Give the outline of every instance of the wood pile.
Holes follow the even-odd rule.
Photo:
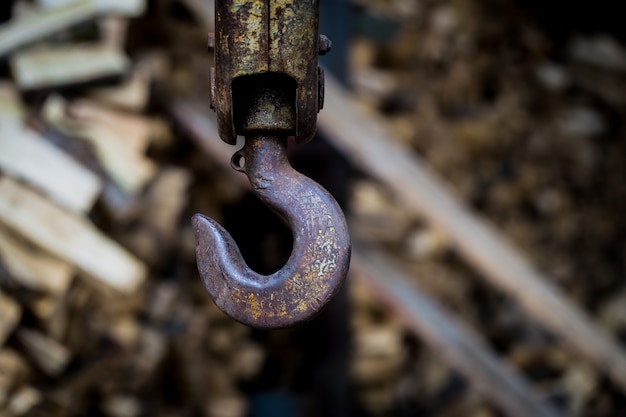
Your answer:
[[[12,20],[0,26],[0,55],[5,64],[0,89],[0,416],[40,415],[44,416],[99,415],[127,417],[146,415],[180,415],[180,410],[196,410],[207,416],[245,416],[246,402],[236,385],[255,375],[263,364],[264,353],[261,347],[247,336],[251,330],[226,318],[209,300],[196,277],[193,240],[188,223],[190,190],[195,174],[188,165],[165,156],[174,149],[172,126],[163,112],[149,111],[155,100],[150,90],[158,73],[158,62],[148,56],[136,59],[128,55],[126,28],[147,9],[144,1],[40,1],[15,3]]]
[[[542,23],[540,9],[514,2],[505,11],[495,0],[447,0],[442,2],[354,0],[359,31],[351,41],[348,62],[353,101],[330,79],[319,130],[364,174],[351,178],[347,212],[356,248],[349,293],[346,407],[330,402],[317,406],[343,415],[437,417],[510,415],[604,417],[619,415],[626,407],[625,160],[626,38],[601,32],[578,34],[575,26],[560,31]],[[212,57],[206,53],[206,34],[213,27],[212,2],[199,0],[18,0],[10,3],[11,19],[0,24],[0,417],[102,415],[112,417],[200,415],[210,417],[259,415],[253,399],[267,381],[301,396],[302,380],[283,386],[274,381],[297,379],[294,365],[324,359],[298,356],[295,331],[261,334],[229,319],[210,301],[199,281],[189,217],[199,211],[224,223],[230,209],[246,199],[246,179],[228,166],[233,149],[220,141],[207,103],[206,75]],[[507,281],[507,264],[489,269],[497,250],[480,260],[481,235],[467,234],[453,219],[464,218],[468,207],[494,224],[505,258],[510,252],[540,270],[528,281]],[[463,205],[457,217],[446,211],[445,185],[431,194],[414,193],[414,165],[386,150],[375,152],[376,135],[391,147],[417,153],[449,183]],[[385,177],[385,166],[399,169],[399,177]],[[352,151],[344,132],[356,132]],[[508,238],[520,251],[506,252]],[[392,27],[391,35],[381,39],[382,28]]]
[[[395,8],[384,2],[360,2],[383,26],[390,20],[397,22],[397,33],[383,41],[366,33],[353,41],[351,78],[361,109],[373,119],[382,113],[387,135],[372,131],[372,125],[348,112],[321,114],[323,127],[329,118],[329,131],[341,117],[351,119],[350,131],[340,142],[359,162],[371,161],[367,170],[381,181],[361,183],[354,190],[354,215],[368,242],[381,245],[410,272],[414,282],[481,333],[491,346],[540,388],[540,393],[572,416],[608,415],[624,408],[624,295],[623,264],[614,260],[624,259],[624,192],[617,182],[624,172],[624,120],[626,41],[624,31],[610,30],[609,9],[595,14],[579,4],[572,5],[573,14],[560,24],[540,19],[563,10],[563,5],[529,7],[521,1],[501,6],[492,1],[398,2]],[[617,340],[615,356],[595,369],[590,362],[578,360],[571,335],[583,335],[570,327],[559,333],[559,322],[576,314],[557,313],[532,291],[524,279],[506,284],[505,275],[513,276],[517,265],[509,264],[502,255],[506,242],[490,251],[497,261],[486,265],[479,249],[491,234],[461,225],[464,215],[451,204],[434,204],[445,199],[439,188],[433,188],[428,170],[407,169],[405,156],[386,150],[388,164],[381,163],[382,147],[373,150],[361,144],[377,137],[395,140],[402,152],[415,152],[444,177],[466,204],[495,224],[543,274],[543,281],[555,282],[581,310],[591,313],[595,328]],[[580,345],[580,353],[600,338],[588,337]],[[496,269],[509,266],[511,270],[493,274]],[[358,132],[359,142],[348,140]],[[580,22],[589,17],[583,32]],[[457,213],[451,217],[444,207]],[[613,373],[612,384],[605,377]]]

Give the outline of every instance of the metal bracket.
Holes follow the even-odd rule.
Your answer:
[[[278,135],[293,135],[298,143],[305,143],[311,140],[315,132],[317,114],[323,103],[323,75],[318,67],[317,54],[330,50],[330,43],[327,38],[319,36],[319,0],[217,0],[216,5],[216,33],[210,41],[215,47],[215,68],[210,70],[211,104],[217,114],[219,135],[226,143],[235,144],[237,135],[265,134]]]

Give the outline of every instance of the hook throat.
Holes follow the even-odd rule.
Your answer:
[[[339,290],[349,267],[350,253],[350,241],[344,216],[334,198],[317,183],[293,169],[287,160],[286,137],[270,136],[253,136],[247,138],[244,146],[240,152],[245,162],[243,168],[260,200],[287,222],[293,233],[293,249],[288,261],[280,270],[270,275],[261,275],[250,269],[245,262],[233,238],[218,224],[205,216],[197,215],[193,217],[193,228],[196,241],[198,268],[206,289],[220,308],[236,320],[255,327],[266,328],[288,327],[309,319],[318,313],[322,308]]]

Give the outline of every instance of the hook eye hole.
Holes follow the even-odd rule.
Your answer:
[[[245,158],[242,153],[238,152],[237,152],[232,156],[231,161],[231,166],[234,170],[245,173]]]

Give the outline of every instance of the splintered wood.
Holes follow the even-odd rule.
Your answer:
[[[112,287],[128,293],[134,292],[146,277],[146,268],[139,261],[117,244],[109,239],[99,231],[84,217],[72,214],[53,204],[32,190],[25,187],[8,177],[0,178],[0,193],[3,197],[0,201],[0,222],[56,256],[73,263],[83,272]]]

